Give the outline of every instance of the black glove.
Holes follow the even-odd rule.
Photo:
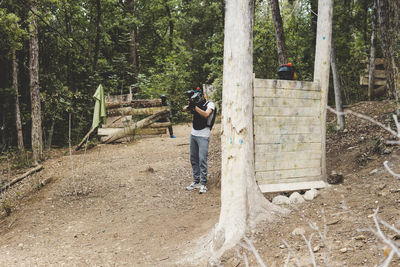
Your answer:
[[[196,104],[195,105],[194,101],[189,101],[188,110],[192,112],[194,111]]]

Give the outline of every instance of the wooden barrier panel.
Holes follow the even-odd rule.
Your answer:
[[[257,182],[262,192],[270,192],[300,190],[325,187],[326,184],[322,175],[322,150],[321,93],[318,83],[297,81],[254,79],[254,109],[253,113],[255,152],[255,169]]]

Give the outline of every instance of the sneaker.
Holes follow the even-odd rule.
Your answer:
[[[177,138],[173,135],[170,135],[170,138]]]
[[[190,190],[189,191],[200,188],[201,187],[200,183],[197,183],[193,182],[188,186],[187,185],[186,190]]]
[[[206,185],[201,185],[200,188],[199,193],[202,194],[207,192],[207,188]]]

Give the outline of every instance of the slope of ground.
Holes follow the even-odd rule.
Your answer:
[[[140,139],[128,144],[100,145],[88,151],[69,156],[67,150],[63,156],[51,158],[44,163],[44,169],[1,195],[2,203],[9,198],[11,210],[11,215],[0,220],[0,266],[62,265],[77,266],[206,266],[207,259],[189,263],[180,260],[180,255],[194,245],[195,241],[209,232],[218,220],[220,204],[220,190],[218,186],[220,162],[219,124],[213,131],[209,155],[210,175],[209,192],[203,195],[183,190],[191,181],[191,170],[189,160],[189,141],[190,125],[182,124],[174,128],[177,138],[159,137]],[[398,179],[391,176],[383,168],[382,161],[389,160],[393,169],[399,172],[400,154],[397,147],[385,145],[384,140],[391,137],[378,127],[351,116],[346,116],[347,128],[343,133],[334,129],[335,117],[328,113],[327,159],[328,172],[335,170],[344,174],[344,182],[319,191],[319,196],[312,201],[289,207],[292,211],[289,216],[269,224],[260,224],[257,230],[247,235],[267,266],[284,266],[290,253],[288,266],[310,266],[311,260],[306,243],[299,233],[303,233],[308,240],[313,233],[310,245],[318,263],[330,260],[330,266],[376,266],[385,258],[382,243],[372,232],[359,231],[370,227],[374,228],[372,215],[379,206],[378,217],[400,229],[400,184]],[[368,115],[385,124],[392,122],[391,115],[394,105],[389,101],[377,102],[364,102],[354,106],[352,110]],[[253,254],[239,246],[225,254],[222,260],[223,266],[245,266],[244,252],[248,256],[249,266],[259,266]],[[52,178],[51,182],[37,191],[38,184],[46,178]],[[323,233],[326,227],[325,242],[310,225],[314,225]],[[392,232],[385,230],[387,237],[395,239],[399,237]],[[392,262],[392,266],[399,266],[400,260]]]

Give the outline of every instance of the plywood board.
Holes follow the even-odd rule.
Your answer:
[[[253,112],[255,152],[255,176],[262,192],[275,192],[281,190],[299,190],[311,188],[322,187],[326,185],[322,176],[322,151],[321,94],[318,83],[308,82],[254,79],[254,108]]]

